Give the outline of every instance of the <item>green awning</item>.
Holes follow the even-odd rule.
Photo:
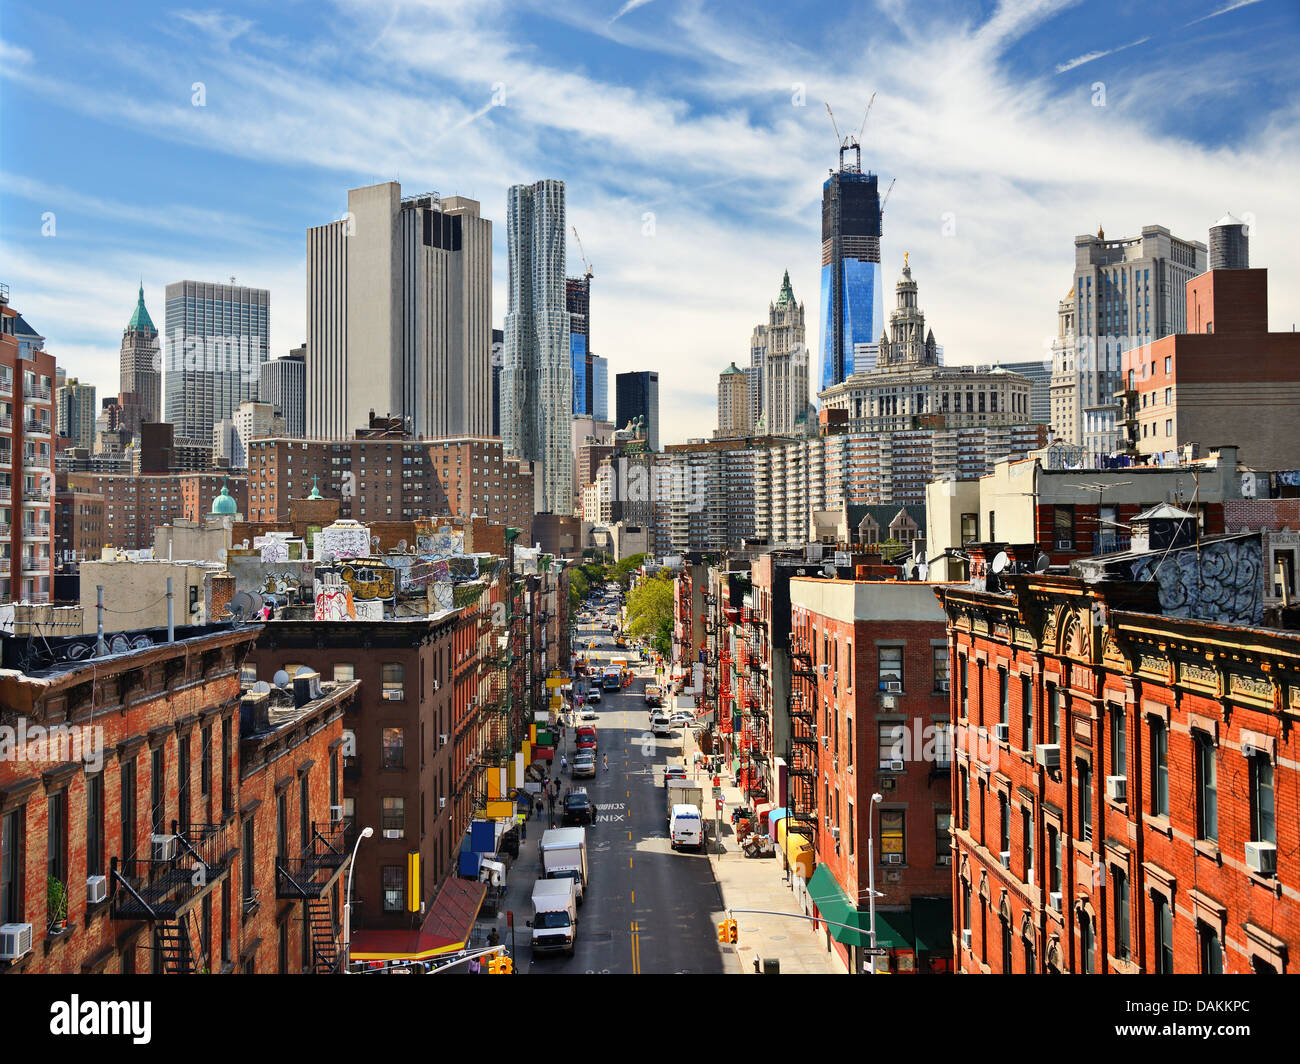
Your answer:
[[[877,909],[875,916],[876,941],[878,946],[901,950],[914,950],[913,914],[909,911],[883,911]],[[868,916],[863,922],[870,921]]]
[[[828,921],[827,928],[833,938],[843,944],[853,946],[864,946],[868,944],[867,937],[862,931],[866,925],[867,917],[850,904],[847,897],[826,864],[819,864],[815,869],[807,889],[822,918]]]
[[[914,898],[911,903],[917,950],[950,957],[952,950],[953,916],[952,902],[946,899]]]

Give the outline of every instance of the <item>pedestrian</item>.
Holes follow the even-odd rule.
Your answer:
[[[539,797],[536,802],[536,814],[539,819],[541,818],[543,811],[543,803],[541,798]]]
[[[567,757],[562,754],[561,759],[561,769],[562,773],[567,771]]]
[[[500,940],[498,930],[494,927],[490,932],[488,942],[488,946],[496,946],[500,944]]]
[[[521,841],[526,841],[527,837],[527,821],[526,819],[522,821],[520,826],[521,830]]]
[[[608,760],[608,756],[606,753],[603,757],[603,768],[606,773],[609,769]]]

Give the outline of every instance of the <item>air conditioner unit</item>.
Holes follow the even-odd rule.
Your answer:
[[[1062,893],[1058,891],[1049,893],[1049,905],[1055,911],[1060,912],[1062,908]]]
[[[1010,851],[1000,851],[999,857],[1002,867],[1006,869],[1010,869],[1010,863],[1011,855]]]
[[[448,735],[444,733],[439,734],[439,746],[445,746],[448,742]]]
[[[87,877],[87,903],[93,905],[105,901],[107,897],[107,877],[100,875]]]
[[[891,760],[889,763],[889,771],[894,772],[902,772],[905,768],[905,763],[901,760]]]
[[[447,801],[447,796],[439,796],[439,809],[445,808]]]
[[[1276,845],[1270,842],[1258,841],[1248,841],[1245,845],[1245,852],[1246,864],[1251,871],[1261,875],[1271,876],[1276,874]]]
[[[1001,742],[1005,742],[1009,741],[1009,724],[1003,723],[998,723],[994,725],[994,734],[997,741]]]
[[[818,666],[820,674],[822,678],[827,678],[829,671],[829,664],[822,664]]]
[[[401,839],[403,836],[403,831],[400,829],[383,829],[383,838],[389,840]]]
[[[1060,762],[1060,746],[1056,744],[1040,744],[1035,747],[1035,757],[1038,765],[1050,771],[1059,770]]]
[[[1034,887],[1035,872],[1034,868],[1031,867],[1027,869],[1025,881],[1029,887]]]
[[[1105,781],[1106,795],[1107,799],[1116,802],[1126,802],[1126,776],[1107,776]]]
[[[887,681],[885,687],[886,692],[900,693],[904,690],[901,681]]]
[[[834,826],[830,828],[830,832],[832,839],[838,842],[840,835],[840,831],[839,827]]]
[[[890,776],[879,778],[878,783],[879,788],[883,791],[889,791],[896,790],[897,784],[897,778]]]
[[[1073,550],[1073,541],[1066,539],[1058,539],[1056,542],[1056,549],[1061,550]]]
[[[882,708],[888,710],[892,710],[896,708],[897,700],[893,695],[884,695],[881,700]]]
[[[938,683],[938,690],[947,693],[951,687],[948,679],[941,679]]]
[[[342,820],[344,816],[344,805],[331,805],[329,808],[331,822],[337,822]]]
[[[972,933],[971,929],[968,928],[961,931],[961,938],[962,948],[968,951],[971,949]]]
[[[938,857],[937,863],[942,866],[951,866],[952,862],[952,858],[951,854],[943,854]]]
[[[7,923],[0,926],[0,960],[7,961],[15,961],[26,955],[32,948],[33,929],[31,923]]]
[[[151,835],[152,850],[153,854],[152,860],[156,862],[163,862],[175,860],[177,855],[177,841],[175,835]]]
[[[901,865],[903,862],[903,854],[888,854],[884,855],[884,864]]]

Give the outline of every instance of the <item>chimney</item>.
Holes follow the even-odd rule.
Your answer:
[[[270,702],[270,692],[254,692],[250,691],[243,694],[240,704],[240,735],[245,736],[270,730],[269,718]]]

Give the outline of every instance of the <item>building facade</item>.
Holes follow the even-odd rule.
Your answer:
[[[284,419],[284,432],[289,436],[303,436],[306,430],[306,344],[302,347],[291,350],[287,356],[270,360],[261,367],[258,395],[260,401],[271,405],[275,412]]]
[[[758,395],[750,395],[751,405],[757,409],[753,422],[755,431],[768,435],[801,436],[809,434],[812,427],[809,421],[809,353],[805,340],[804,304],[795,302],[787,270],[777,301],[769,305],[768,322],[756,326],[751,336],[751,377],[757,378]]]
[[[164,359],[164,419],[175,426],[176,437],[210,441],[217,420],[230,417],[241,402],[256,399],[261,365],[267,360],[269,345],[269,291],[232,284],[186,281],[166,285]]]
[[[654,452],[661,451],[659,428],[659,373],[654,371],[635,371],[616,375],[616,428],[623,429],[635,418],[643,418],[648,449]]]
[[[58,435],[72,441],[72,446],[90,448],[94,445],[95,423],[98,412],[96,405],[96,390],[93,385],[83,384],[76,378],[71,378],[55,390],[56,414],[56,430]]]
[[[158,333],[146,309],[141,283],[136,307],[124,331],[120,349],[120,401],[126,414],[123,426],[133,434],[138,433],[141,424],[162,420],[162,355]]]
[[[733,363],[719,375],[717,390],[717,428],[713,436],[718,439],[752,435],[753,429],[749,388],[749,382],[745,374]]]
[[[104,497],[102,540],[100,545],[126,550],[149,550],[154,546],[154,529],[171,523],[178,518],[198,522],[211,508],[213,502],[225,488],[240,514],[248,512],[248,477],[215,473],[174,473],[151,475],[104,474],[91,472],[67,473],[68,488],[75,492],[88,492]]]

